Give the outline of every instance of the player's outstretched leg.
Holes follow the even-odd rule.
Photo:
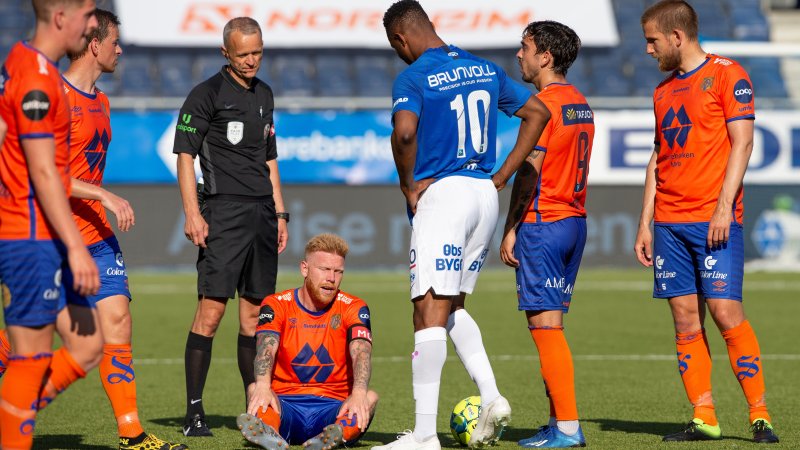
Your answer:
[[[247,441],[260,446],[265,449],[272,450],[287,450],[289,447],[288,443],[280,436],[276,430],[269,426],[264,424],[260,419],[252,415],[244,413],[237,417],[237,425],[241,431],[243,436]]]
[[[301,445],[307,450],[331,450],[344,442],[343,436],[344,432],[342,426],[337,423],[326,426],[321,433],[309,439]]]

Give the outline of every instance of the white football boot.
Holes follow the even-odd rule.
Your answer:
[[[406,430],[398,435],[396,440],[382,446],[375,446],[370,449],[373,450],[441,450],[441,446],[439,441],[438,436],[433,436],[422,442],[416,441],[411,430]]]
[[[511,421],[511,409],[509,403],[503,396],[500,396],[487,405],[482,405],[477,424],[475,429],[472,433],[468,445],[472,448],[479,448],[485,445],[492,445],[498,441],[505,427]]]

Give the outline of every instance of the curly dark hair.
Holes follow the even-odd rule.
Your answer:
[[[553,21],[537,21],[529,24],[525,29],[523,33],[523,38],[532,38],[537,49],[537,53],[549,51],[553,57],[553,71],[557,74],[562,75],[566,75],[569,68],[575,60],[581,45],[581,40],[573,29],[563,24]]]
[[[383,24],[387,32],[396,29],[401,23],[405,23],[413,21],[421,21],[430,22],[428,16],[417,0],[399,0],[390,6],[385,13],[383,19]]]

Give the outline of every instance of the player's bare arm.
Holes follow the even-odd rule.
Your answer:
[[[417,147],[417,136],[418,116],[412,112],[401,110],[394,114],[394,127],[391,137],[392,152],[400,180],[400,187],[407,200],[408,205],[412,213],[416,213],[416,205],[424,190],[433,183],[435,179],[429,179],[414,181],[414,169],[416,161]]]
[[[71,180],[72,193],[72,197],[91,200],[99,200],[103,206],[114,214],[117,219],[117,225],[119,230],[123,232],[129,231],[135,224],[135,215],[132,207],[127,200],[99,186],[84,182],[73,177]]]
[[[514,247],[516,240],[516,227],[521,221],[535,193],[539,175],[544,161],[545,153],[535,149],[525,160],[517,171],[511,194],[511,198],[500,249],[501,260],[507,265],[515,268],[519,266],[519,262],[514,256]]]
[[[7,130],[7,124],[0,117],[0,146],[2,146]]]
[[[69,266],[74,278],[74,290],[84,296],[97,294],[100,283],[97,266],[87,249],[73,219],[67,197],[61,182],[61,178],[55,165],[55,141],[49,137],[38,139],[24,139],[22,143],[31,179],[37,194],[36,197],[39,202],[46,217],[67,249]]]
[[[286,212],[280,185],[280,177],[277,160],[266,161],[269,168],[269,175],[273,190],[273,197],[275,205],[275,211],[279,213],[282,212]],[[282,218],[277,219],[278,229],[278,254],[282,253],[286,247],[288,240],[288,231],[287,220]]]
[[[550,113],[546,106],[536,96],[532,95],[527,101],[515,114],[521,121],[516,142],[510,153],[503,163],[499,170],[491,177],[498,191],[502,190],[505,186],[508,180],[519,168],[525,159],[530,153],[538,141],[550,118]]]
[[[731,151],[726,168],[725,175],[714,213],[710,219],[707,240],[707,244],[711,249],[726,244],[729,238],[733,204],[741,189],[744,175],[752,153],[754,128],[753,120],[736,120],[726,124],[731,144]]]
[[[278,334],[270,332],[261,332],[256,337],[256,356],[254,362],[255,376],[256,380],[255,387],[251,392],[251,396],[248,402],[247,412],[252,415],[256,415],[260,407],[265,413],[268,406],[272,406],[275,411],[280,412],[280,408],[278,400],[271,388],[271,380],[276,357],[280,342],[280,338]]]
[[[206,248],[205,241],[208,235],[208,225],[202,216],[200,212],[197,199],[196,182],[194,167],[194,159],[190,154],[183,153],[178,154],[177,165],[177,172],[179,185],[185,216],[185,221],[184,232],[187,239],[191,240],[194,245]]]
[[[353,384],[351,395],[344,401],[338,415],[347,414],[347,418],[352,418],[356,414],[358,427],[363,431],[365,431],[371,415],[368,397],[368,386],[371,375],[371,356],[372,346],[370,342],[362,339],[358,339],[351,342],[349,346],[350,357],[353,365]]]
[[[637,235],[634,247],[635,254],[639,262],[646,267],[650,267],[653,265],[652,256],[652,234],[650,226],[654,216],[654,211],[656,188],[656,178],[655,174],[658,154],[660,150],[660,146],[656,145],[647,166],[642,208]]]

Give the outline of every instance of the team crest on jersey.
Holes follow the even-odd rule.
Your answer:
[[[714,78],[715,77],[707,77],[703,79],[701,87],[704,92],[708,90],[713,86]]]
[[[330,324],[330,328],[334,330],[338,329],[341,325],[341,315],[339,314],[334,314],[331,320]]]
[[[242,140],[243,136],[243,130],[244,126],[243,122],[237,121],[228,122],[227,131],[227,138],[230,143],[234,145],[238,144]]]

